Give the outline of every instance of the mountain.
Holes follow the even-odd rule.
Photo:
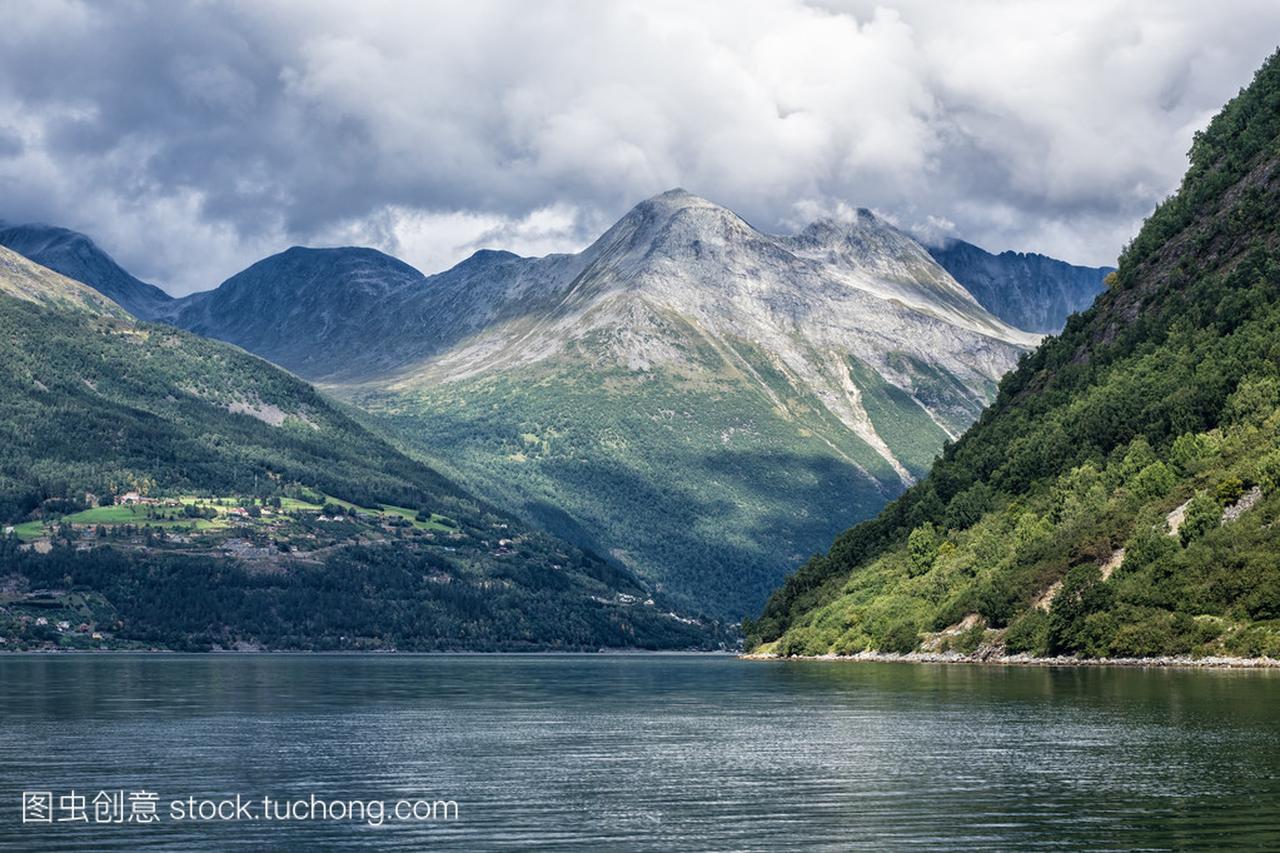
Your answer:
[[[1013,653],[1123,657],[1280,654],[1280,377],[1276,341],[1280,339],[1280,52],[1269,59],[1252,82],[1196,136],[1180,190],[1157,208],[1122,256],[1108,291],[1002,380],[996,401],[960,440],[949,446],[925,478],[872,519],[839,536],[829,552],[808,562],[770,599],[761,617],[747,625],[748,642],[763,652],[810,654],[952,648],[985,656]]]
[[[1062,329],[1069,315],[1087,309],[1104,287],[1102,279],[1115,268],[1077,266],[1039,254],[1006,251],[996,255],[962,240],[949,240],[940,246],[929,247],[930,254],[987,309],[1001,319],[1018,328],[1041,333],[1057,333]]]
[[[36,224],[0,227],[0,244],[42,266],[94,288],[137,318],[151,319],[164,312],[173,300],[167,293],[130,275],[88,237],[83,234],[63,228]]]
[[[821,221],[794,236],[765,235],[729,210],[678,189],[640,203],[582,253],[531,258],[484,250],[445,273],[427,277],[369,249],[291,250],[263,261],[212,291],[185,299],[172,317],[178,325],[240,344],[390,422],[420,452],[473,489],[579,544],[603,551],[691,607],[737,617],[757,607],[785,570],[850,522],[874,512],[925,470],[946,440],[959,434],[990,399],[998,379],[1037,338],[992,317],[914,240],[865,210],[844,221]]]
[[[673,613],[648,585],[604,560],[505,517],[395,446],[301,380],[241,350],[164,325],[141,324],[97,292],[0,247],[0,474],[0,636],[16,646],[74,645],[77,639],[35,630],[37,616],[88,624],[117,647],[500,649],[632,647],[703,647],[718,640],[716,626]]]
[[[256,263],[222,283],[217,289],[176,301],[166,317],[186,329],[238,345],[309,378],[375,371],[401,363],[396,348],[410,338],[422,319],[403,314],[406,297],[425,288],[425,277],[411,266],[375,250],[364,248],[313,249],[294,247]]]

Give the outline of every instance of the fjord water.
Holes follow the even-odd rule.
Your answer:
[[[638,655],[634,656],[11,656],[0,656],[0,850],[680,849],[721,850],[1280,847],[1280,673],[741,661],[727,656]],[[258,821],[186,823],[168,820],[171,800],[231,797],[457,800],[458,820],[446,822]],[[93,798],[100,789],[158,793],[160,821],[148,825],[22,824],[21,791],[71,791]]]

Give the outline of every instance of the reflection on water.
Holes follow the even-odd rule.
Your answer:
[[[763,663],[708,656],[227,656],[0,656],[0,849],[64,850],[453,849],[944,849],[1280,847],[1280,673],[1059,669],[830,663]],[[460,819],[449,822],[175,822],[165,819],[171,799],[220,798],[234,796],[380,800],[453,799]],[[21,824],[21,791],[157,791],[162,820],[150,825]]]

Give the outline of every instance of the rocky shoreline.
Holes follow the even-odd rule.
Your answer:
[[[811,661],[890,663],[913,663],[1051,667],[1098,667],[1221,669],[1280,669],[1280,659],[1264,657],[1255,658],[1167,656],[1147,658],[1110,658],[1038,657],[1020,654],[1012,656],[984,654],[980,651],[973,654],[963,654],[956,652],[913,652],[909,653],[863,652],[852,655],[834,655],[784,657],[770,653],[744,653],[738,657],[747,660]]]

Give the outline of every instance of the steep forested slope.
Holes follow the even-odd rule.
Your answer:
[[[244,352],[164,326],[142,325],[90,290],[0,248],[0,291],[8,295],[0,312],[0,349],[6,368],[0,376],[0,417],[5,441],[0,442],[0,519],[15,520],[37,508],[42,500],[70,495],[73,489],[105,495],[131,490],[245,492],[275,481],[305,484],[354,503],[433,504],[463,510],[468,500],[436,472],[405,457],[361,427],[306,384]],[[26,292],[39,302],[19,298]]]
[[[1280,61],[1275,55],[1195,140],[1180,191],[1158,207],[1123,254],[1113,283],[1090,310],[1071,319],[1061,336],[1048,340],[1002,381],[996,403],[933,467],[930,475],[875,518],[841,535],[829,552],[808,562],[777,592],[749,631],[751,644],[793,655],[875,649],[905,651],[919,644],[1004,644],[1005,650],[1110,656],[1182,653],[1280,654],[1280,393]]]
[[[296,377],[232,347],[165,326],[141,324],[96,292],[0,247],[0,515],[0,636],[20,646],[61,640],[34,632],[32,617],[54,610],[107,636],[104,642],[184,645],[238,644],[318,648],[576,648],[702,645],[713,629],[669,613],[636,578],[587,553],[494,513],[433,470],[401,453]]]

